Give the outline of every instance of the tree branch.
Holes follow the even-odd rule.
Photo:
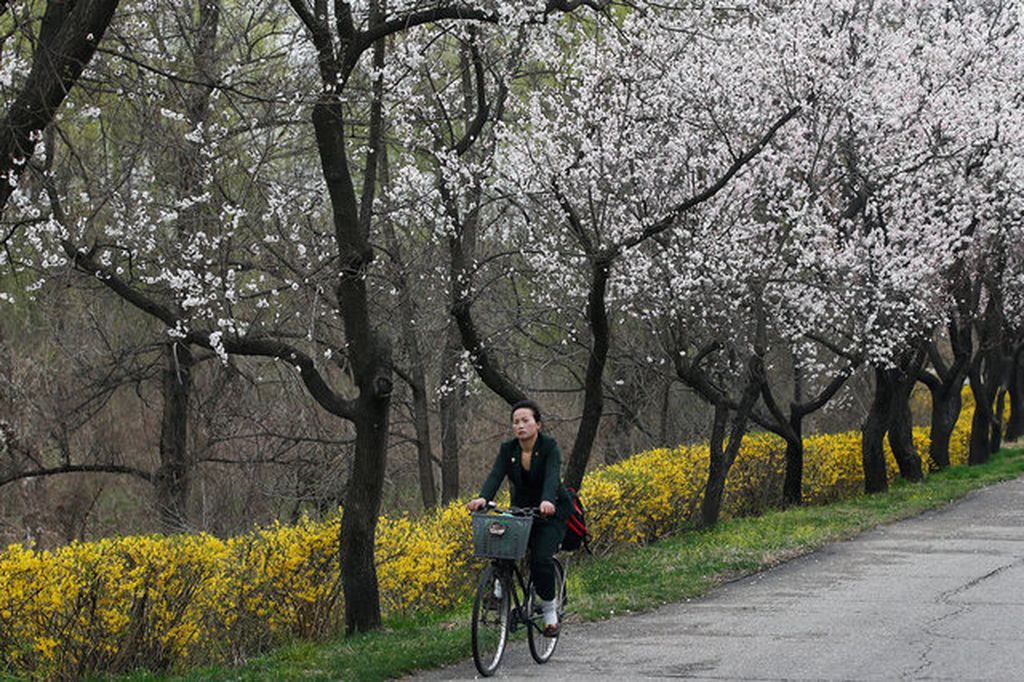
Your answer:
[[[857,366],[860,364],[861,360],[857,359],[835,376],[832,380],[822,391],[817,397],[812,400],[799,404],[793,406],[794,412],[803,417],[816,411],[825,405],[839,390],[852,375]]]
[[[463,136],[455,145],[454,150],[459,157],[465,154],[481,133],[489,115],[489,107],[486,99],[485,76],[481,56],[474,39],[470,44],[474,74],[476,83],[475,88],[477,106],[474,118],[467,127]],[[503,99],[505,86],[503,83],[499,88],[498,100]]]
[[[416,11],[373,24],[365,31],[358,34],[357,39],[353,44],[352,67],[359,55],[375,42],[392,34],[420,25],[446,20],[477,21],[488,23],[496,23],[501,19],[498,12],[484,10],[465,4],[452,5]],[[610,5],[610,0],[548,0],[540,18],[541,22],[554,12],[570,13],[582,7],[587,7],[595,11],[602,11]]]
[[[224,336],[221,341],[224,351],[230,354],[265,357],[283,360],[299,369],[303,381],[313,398],[328,412],[342,418],[351,419],[355,413],[352,401],[343,399],[329,387],[311,357],[293,346],[276,339],[253,337],[240,337]],[[111,271],[94,260],[91,253],[77,249],[66,239],[63,243],[65,252],[81,272],[94,276],[109,289],[136,308],[160,320],[170,329],[177,329],[185,321],[180,313],[156,301],[132,287]],[[192,330],[185,333],[183,341],[216,351],[210,332]]]
[[[139,478],[153,484],[154,476],[149,472],[128,466],[109,464],[85,465],[69,465],[56,467],[35,469],[7,475],[0,478],[0,487],[24,479],[72,473],[101,473],[126,474]]]
[[[371,106],[366,162],[360,208],[360,228],[364,234],[369,234],[371,226],[373,203],[376,192],[377,176],[383,150],[382,142],[384,85],[383,78],[383,71],[385,63],[385,46],[383,41],[374,46],[373,62],[374,70],[373,95]]]
[[[726,186],[730,180],[766,146],[781,128],[801,111],[801,107],[797,106],[792,108],[776,121],[764,135],[740,157],[735,160],[725,172],[711,185],[698,194],[691,197],[673,208],[670,212],[655,223],[647,227],[638,235],[623,240],[616,246],[616,251],[621,251],[632,247],[672,227],[685,212],[710,199]]]
[[[14,189],[7,179],[9,172],[17,176],[24,171],[35,148],[35,136],[49,126],[57,110],[76,83],[85,67],[91,59],[113,16],[119,0],[78,0],[70,9],[65,2],[47,2],[38,43],[34,50],[32,67],[24,84],[0,123],[0,182],[0,213]]]

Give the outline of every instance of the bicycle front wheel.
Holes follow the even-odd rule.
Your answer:
[[[500,664],[508,639],[510,615],[510,585],[508,579],[491,565],[485,568],[481,573],[472,612],[472,640],[474,663],[482,676],[492,676]]]
[[[536,662],[542,664],[547,662],[551,657],[557,645],[558,637],[547,637],[543,636],[544,621],[540,606],[540,598],[537,594],[531,582],[527,604],[527,611],[530,621],[527,628],[529,648],[532,656]],[[555,593],[554,598],[560,624],[562,619],[566,597],[564,568],[558,560],[554,558],[555,578]]]

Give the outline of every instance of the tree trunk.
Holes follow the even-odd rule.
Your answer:
[[[786,437],[786,454],[785,475],[783,489],[783,503],[788,506],[802,504],[802,477],[804,461],[804,452],[802,436],[802,417],[798,415],[792,415],[789,422],[792,434]]]
[[[360,413],[355,421],[356,435],[355,459],[346,489],[340,533],[340,565],[345,606],[345,621],[347,634],[378,629],[381,623],[379,588],[374,561],[375,531],[379,515],[385,470],[389,400],[384,398],[360,400]]]
[[[708,475],[701,507],[701,525],[706,528],[714,525],[719,521],[728,470],[726,463],[726,453],[723,444],[729,409],[723,405],[715,405],[714,410],[712,433],[709,442],[709,462]]]
[[[429,423],[428,401],[424,384],[425,380],[422,366],[413,369],[414,375],[414,382],[412,387],[413,397],[414,427],[416,435],[417,455],[421,497],[424,508],[429,509],[437,506],[437,494],[434,473],[434,459],[431,449],[431,441]]]
[[[374,84],[375,95],[370,117],[369,153],[363,183],[362,201],[357,200],[347,157],[344,106],[336,91],[326,88],[313,108],[312,118],[323,174],[330,197],[338,259],[337,301],[343,324],[351,371],[358,393],[351,418],[357,432],[353,467],[347,484],[340,534],[340,559],[345,610],[346,632],[350,634],[379,628],[381,623],[379,591],[374,563],[374,538],[383,490],[390,400],[393,385],[390,341],[373,327],[366,285],[368,269],[374,257],[369,232],[376,178],[375,158],[381,151],[382,81],[378,78]],[[383,69],[383,40],[374,45],[374,67]]]
[[[446,504],[458,498],[460,489],[459,472],[459,440],[458,429],[461,417],[460,397],[450,394],[441,397],[440,402],[441,437],[442,456],[441,467],[441,477],[442,503]]]
[[[568,486],[580,489],[600,422],[603,406],[603,374],[610,343],[610,333],[607,315],[605,297],[611,267],[610,263],[599,258],[592,266],[591,281],[587,312],[592,339],[592,345],[585,378],[583,412],[565,472],[565,481]]]
[[[460,481],[459,450],[459,429],[462,419],[461,415],[463,399],[461,381],[458,376],[458,362],[462,349],[457,328],[449,321],[446,347],[442,370],[442,375],[448,384],[444,389],[440,398],[440,415],[442,458],[441,462],[442,490],[442,503],[451,502],[459,496]]]
[[[424,508],[429,509],[437,505],[437,495],[434,472],[434,458],[432,453],[425,364],[420,347],[417,329],[417,308],[407,277],[407,266],[404,260],[400,243],[391,220],[385,218],[381,220],[383,230],[396,271],[395,279],[399,297],[400,328],[410,367],[409,383],[412,394],[413,424],[416,438],[417,458],[421,498]],[[383,181],[385,186],[389,183],[387,157],[381,159]]]
[[[746,381],[739,399],[730,407],[729,401],[719,400],[714,403],[714,413],[711,437],[709,444],[709,474],[702,503],[701,522],[704,527],[714,525],[719,520],[728,474],[742,444],[746,431],[749,418],[757,400],[764,377],[763,365],[760,357],[755,355],[748,360]],[[730,412],[735,412],[730,429],[728,424]],[[724,438],[729,427],[728,440]]]
[[[901,478],[913,482],[921,482],[923,478],[922,465],[920,455],[913,442],[912,417],[909,401],[909,390],[905,386],[901,386],[894,391],[893,402],[890,412],[891,417],[888,435],[888,440],[898,466]],[[909,383],[911,389],[914,383]]]
[[[1001,386],[997,389],[991,427],[989,452],[994,454],[1000,450],[1002,446],[1003,420],[1004,409],[1007,390]]]
[[[659,432],[659,442],[662,444],[668,444],[669,422],[669,412],[671,401],[672,381],[666,379],[661,399],[660,421]]]
[[[970,371],[970,383],[975,405],[971,428],[969,454],[969,464],[973,465],[985,463],[989,460],[991,443],[990,434],[993,417],[994,390],[983,379],[980,361]]]
[[[950,465],[949,449],[951,437],[962,408],[962,400],[959,386],[950,391],[943,387],[931,392],[932,398],[930,441],[929,451],[932,462],[939,469],[944,469]]]
[[[168,533],[184,531],[188,528],[187,504],[190,485],[191,465],[188,444],[188,407],[192,384],[193,356],[188,344],[172,342],[166,345],[166,359],[163,374],[163,406],[160,442],[160,463],[154,479],[158,511],[161,527]]]
[[[885,492],[888,488],[886,462],[883,445],[884,438],[889,428],[889,410],[892,404],[892,387],[886,379],[884,371],[875,368],[875,390],[871,406],[862,429],[862,460],[866,493]]]
[[[973,333],[970,320],[974,312],[971,288],[965,284],[967,280],[958,279],[959,285],[958,302],[959,316],[947,324],[947,334],[953,353],[952,364],[947,364],[937,344],[933,341],[927,349],[935,374],[921,371],[920,379],[929,388],[932,403],[929,452],[933,466],[942,470],[950,465],[949,447],[951,438],[962,409],[962,389],[970,368],[973,354]],[[961,273],[954,277],[963,278]]]
[[[711,438],[709,445],[709,473],[701,508],[701,523],[704,528],[717,524],[720,516],[728,474],[742,444],[751,410],[757,397],[759,384],[752,381],[747,386],[734,414],[727,442],[725,435],[731,409],[722,403],[715,405],[714,419]]]
[[[763,379],[760,390],[771,419],[761,419],[764,426],[784,439],[787,443],[785,473],[783,484],[783,504],[787,506],[802,504],[802,480],[804,461],[803,424],[804,418],[822,408],[840,390],[860,361],[851,359],[851,364],[839,372],[813,397],[808,400],[804,399],[804,373],[791,346],[790,351],[793,361],[793,395],[789,407],[788,415],[783,413],[774,396],[766,374],[761,374]]]
[[[985,288],[989,294],[984,313],[977,327],[979,353],[970,368],[970,383],[975,402],[974,418],[972,422],[969,463],[976,464],[987,462],[994,451],[992,447],[1001,443],[995,432],[1001,429],[1001,415],[995,412],[995,403],[999,390],[1005,383],[1003,350],[1005,341],[1004,335],[1005,317],[1002,308],[1001,274],[1005,265],[1005,258],[997,258],[990,264],[991,272],[987,273]]]
[[[192,458],[188,450],[188,405],[193,383],[192,370],[195,363],[188,344],[173,342],[166,346],[167,354],[162,387],[164,404],[161,428],[160,465],[155,478],[160,522],[166,532],[182,531],[188,527],[187,501],[191,476]],[[204,0],[199,3],[195,46],[192,53],[192,80],[185,92],[184,103],[186,119],[193,130],[205,130],[209,117],[219,20],[219,1]],[[203,155],[203,140],[186,139],[176,155],[177,171],[176,198],[187,206],[180,211],[175,227],[180,243],[187,244],[207,223],[201,205],[191,203],[192,198],[204,191],[205,162]]]
[[[1018,350],[1014,355],[1013,365],[1009,375],[1010,379],[1008,388],[1010,408],[1010,413],[1006,427],[1006,441],[1015,441],[1024,436],[1024,368],[1021,361],[1022,351]]]

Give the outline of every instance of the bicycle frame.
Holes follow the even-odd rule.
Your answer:
[[[529,614],[525,613],[528,582],[519,567],[519,562],[507,559],[493,559],[491,563],[496,571],[507,578],[506,583],[511,586],[510,605],[509,633],[515,633],[522,624],[534,628],[541,633],[543,628],[531,619]]]

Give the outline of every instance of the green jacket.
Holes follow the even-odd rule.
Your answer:
[[[491,501],[507,476],[510,482],[512,505],[518,507],[538,507],[542,500],[552,502],[556,508],[556,517],[561,520],[567,519],[571,510],[571,502],[567,491],[560,478],[561,454],[555,439],[540,432],[535,443],[529,472],[522,469],[521,448],[518,440],[513,439],[502,444],[494,464],[481,489],[480,496]]]

